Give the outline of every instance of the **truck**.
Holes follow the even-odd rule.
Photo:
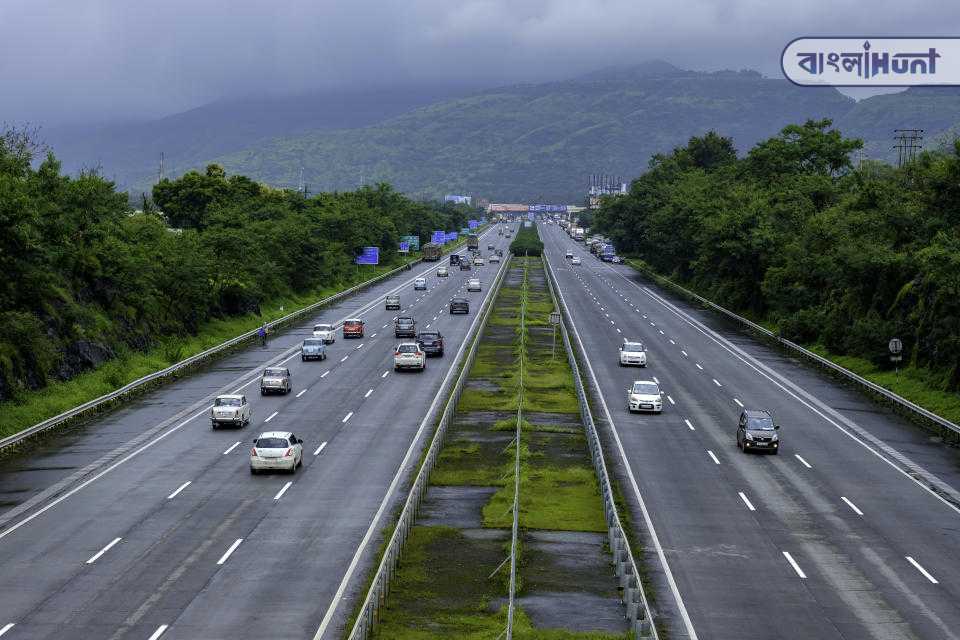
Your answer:
[[[600,250],[599,256],[602,262],[610,262],[615,254],[614,246],[610,244],[603,244]]]
[[[439,261],[442,254],[442,249],[439,244],[433,243],[426,243],[422,248],[423,261]]]
[[[579,242],[584,240],[585,230],[579,227],[574,230],[573,236],[572,236],[574,240]]]
[[[475,251],[479,251],[479,238],[477,234],[468,234],[467,239],[467,246],[468,250]]]

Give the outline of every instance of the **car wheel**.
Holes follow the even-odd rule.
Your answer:
[[[618,362],[618,363],[620,367],[623,367],[624,365],[625,364],[621,361]]]
[[[261,391],[261,396],[265,396],[267,392],[266,391],[265,389],[261,388],[260,393]]]
[[[777,449],[773,449],[771,453],[773,454],[771,455],[778,455],[779,449],[780,448],[775,448]]]
[[[251,466],[250,471],[251,475],[257,475],[258,473],[258,471],[252,467]]]
[[[212,430],[216,430],[218,429],[218,425],[216,422],[212,422],[211,425]]]

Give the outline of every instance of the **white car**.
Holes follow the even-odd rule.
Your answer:
[[[303,457],[303,442],[290,432],[272,431],[262,433],[253,441],[254,445],[250,453],[250,474],[256,474],[262,471],[269,471],[278,470],[294,473],[297,467],[302,465]]]
[[[425,370],[426,364],[426,353],[419,347],[421,346],[413,341],[408,343],[400,343],[396,348],[394,356],[394,366],[396,371],[403,369],[417,369],[421,371]]]
[[[500,263],[500,256],[497,254],[492,254],[489,259],[490,264],[491,263]]]
[[[619,348],[619,362],[620,366],[636,365],[643,367],[647,367],[647,358],[644,346],[641,342],[624,340],[624,342]]]
[[[631,413],[637,411],[651,411],[657,413],[662,412],[662,393],[657,383],[649,380],[637,380],[627,390],[627,394],[628,408]]]
[[[470,278],[467,283],[467,291],[470,292],[476,291],[477,292],[481,291],[481,286],[479,278]]]
[[[574,256],[571,261],[572,266],[573,265],[581,265],[581,260],[579,256]]]
[[[322,340],[327,344],[333,343],[335,340],[335,330],[332,324],[316,324],[313,329],[312,336]]]
[[[483,266],[484,264],[484,259],[480,256],[478,256],[474,258],[473,262],[474,266]]]
[[[239,427],[243,427],[250,422],[252,414],[251,406],[243,395],[229,394],[231,395],[222,395],[217,397],[211,409],[211,424],[213,429],[216,429],[222,425],[227,425]]]
[[[568,250],[565,254],[565,259],[572,259],[573,257],[573,252]]]
[[[437,272],[437,276],[440,277],[447,277],[449,276],[449,272],[448,267],[444,266],[442,266],[438,268]]]
[[[427,286],[426,279],[421,277],[414,280],[414,290],[426,290]]]
[[[611,257],[610,261],[615,264],[619,264],[623,263],[623,259],[619,256],[615,255]]]

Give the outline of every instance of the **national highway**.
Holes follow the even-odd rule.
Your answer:
[[[52,435],[43,444],[6,456],[0,466],[0,494],[6,501],[0,516],[0,634],[3,639],[291,639],[340,637],[394,508],[403,497],[403,482],[417,463],[432,426],[424,422],[478,312],[501,263],[464,272],[452,267],[448,278],[436,277],[437,266],[449,264],[445,256],[440,263],[425,263],[318,312],[316,316],[271,338],[267,346],[244,349],[176,382],[158,388],[80,428]],[[441,330],[445,339],[445,356],[429,359],[425,373],[393,371],[393,321],[398,312],[384,310],[384,295],[399,292],[404,312],[415,316],[419,330]],[[253,438],[268,430],[291,431],[305,441],[305,465],[294,474],[250,475],[248,458]],[[354,315],[366,320],[365,338],[345,340],[340,332],[325,361],[300,362],[298,346],[317,322],[339,323]],[[253,404],[253,422],[245,428],[212,430],[208,416],[212,398],[221,393],[244,393]],[[260,397],[258,381],[264,365],[281,364],[291,369],[294,390],[288,395]],[[458,293],[470,298],[471,314],[450,316],[447,302]],[[480,237],[483,256],[489,242],[506,251],[509,242],[492,227]],[[483,293],[465,293],[466,278],[481,278]],[[428,291],[413,291],[413,278],[427,277]]]
[[[657,591],[657,613],[667,623],[671,638],[732,639],[960,639],[960,456],[915,425],[790,356],[746,334],[729,321],[693,305],[645,280],[628,266],[600,262],[554,224],[540,225],[548,260],[573,320],[571,337],[588,355],[586,367],[600,387],[597,413],[610,460],[617,464],[638,538],[643,541]],[[736,445],[736,424],[742,407],[767,409],[781,426],[779,455],[743,454]],[[626,404],[626,388],[636,379],[657,380],[665,394],[663,414],[629,414]],[[619,367],[617,348],[625,338],[644,342],[650,363],[646,369]],[[568,249],[583,260],[579,267],[564,258]]]

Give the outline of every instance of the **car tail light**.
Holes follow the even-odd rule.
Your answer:
[[[257,457],[258,453],[257,455],[256,447],[255,447],[253,448],[252,448],[250,453],[251,455],[251,457]]]
[[[414,354],[418,357],[424,356],[423,355],[423,353],[419,351]]]
[[[292,447],[290,448],[288,448],[284,455],[284,457],[289,457],[292,455],[293,451]]]

